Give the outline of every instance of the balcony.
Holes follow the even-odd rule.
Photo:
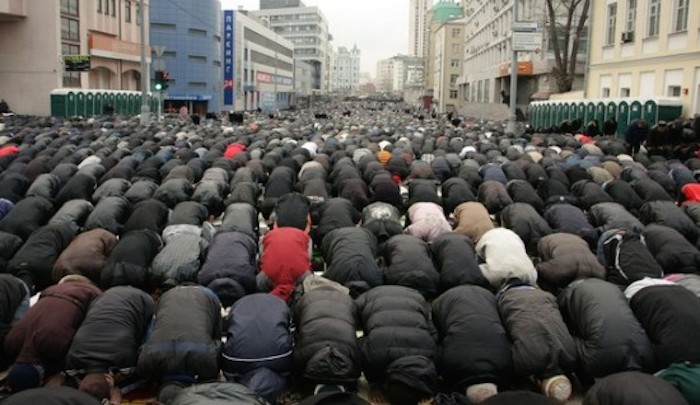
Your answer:
[[[0,0],[0,21],[17,21],[26,18],[27,16],[25,0]]]

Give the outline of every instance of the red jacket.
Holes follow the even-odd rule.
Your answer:
[[[690,183],[682,186],[682,192],[685,198],[682,205],[693,203],[700,202],[700,184]]]
[[[234,158],[234,157],[240,153],[244,152],[246,150],[246,146],[242,144],[238,143],[234,143],[230,145],[229,145],[226,150],[224,154],[225,158],[230,159]]]
[[[274,287],[272,294],[279,296],[283,299],[288,300],[298,281],[306,272],[310,271],[311,265],[309,255],[309,247],[310,237],[305,231],[292,227],[279,227],[265,234],[262,241],[263,249],[259,265],[260,270],[269,278]]]
[[[3,157],[18,154],[20,151],[18,146],[14,145],[11,145],[0,148],[0,157]]]

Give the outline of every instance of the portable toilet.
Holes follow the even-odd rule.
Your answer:
[[[628,100],[621,100],[618,105],[617,119],[618,125],[618,136],[624,136],[630,121],[629,116],[630,112],[630,108]]]
[[[682,116],[683,107],[679,99],[657,99],[653,101],[657,104],[657,120],[672,121],[677,119]]]
[[[570,116],[570,107],[569,103],[563,103],[561,108],[562,108],[561,118],[560,122],[565,121],[570,119],[569,114]]]
[[[65,117],[73,117],[77,115],[77,100],[76,93],[72,91],[71,91],[66,94],[66,102]]]
[[[630,103],[629,122],[639,119],[643,117],[643,107],[641,102],[637,100],[635,100]]]
[[[87,92],[85,95],[85,115],[86,117],[90,117],[95,115],[95,97],[93,93],[94,92]]]
[[[588,122],[592,121],[595,117],[596,109],[596,104],[593,102],[588,102],[586,105],[586,109],[585,118],[583,122],[583,127],[587,126]]]
[[[605,103],[601,101],[596,106],[596,108],[595,119],[598,120],[599,126],[599,128],[601,128],[603,123],[605,120],[606,108]]]

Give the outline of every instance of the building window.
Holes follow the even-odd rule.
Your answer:
[[[102,1],[104,0],[96,0],[97,6],[97,12],[100,13],[102,12]]]
[[[689,0],[675,0],[674,8],[674,12],[673,19],[674,17],[673,26],[673,32],[681,32],[687,30],[687,25],[689,4]]]
[[[449,98],[452,99],[457,99],[458,97],[458,91],[456,90],[450,90],[449,94]]]
[[[452,49],[452,54],[459,54],[460,52],[460,44],[452,44],[451,51]]]
[[[675,85],[669,85],[667,89],[667,97],[680,97],[681,95],[681,86]]]
[[[75,16],[79,16],[79,11],[78,0],[61,0],[61,13],[66,15]]]
[[[616,28],[617,10],[617,3],[613,3],[608,5],[607,12],[606,40],[605,45],[613,45],[615,41]]]
[[[451,32],[452,38],[459,38],[461,34],[461,29],[459,28],[453,28]]]
[[[660,5],[660,0],[650,0],[649,5],[648,22],[647,37],[655,37],[659,35]]]
[[[456,85],[457,80],[459,75],[453,74],[454,75],[450,75],[450,85],[451,87]]]
[[[603,87],[601,93],[601,97],[606,98],[610,97],[610,88],[606,87]]]
[[[64,40],[74,41],[79,42],[79,21],[71,18],[61,17],[61,38]]]
[[[626,17],[625,30],[627,33],[631,33],[635,31],[636,12],[637,8],[637,0],[627,0],[627,12]]]
[[[139,2],[136,6],[136,21],[137,25],[140,25],[141,23],[142,15],[141,5]]]
[[[455,67],[453,68],[459,67],[460,63],[459,59],[452,59],[451,62],[451,67]]]
[[[81,87],[81,79],[80,72],[69,72],[63,71],[62,82],[64,87]],[[78,45],[67,43],[62,43],[61,51],[63,55],[75,55],[80,54],[80,46]]]
[[[127,0],[124,3],[124,21],[128,23],[132,22],[131,21],[131,1]]]
[[[629,97],[631,93],[630,88],[626,87],[622,87],[624,88],[620,88],[620,97],[624,98]]]
[[[115,1],[117,0],[110,0],[111,8],[111,16],[116,16],[116,8]]]

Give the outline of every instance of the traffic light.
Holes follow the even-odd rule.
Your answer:
[[[155,89],[159,91],[163,91],[168,89],[169,85],[168,83],[169,81],[169,73],[166,71],[162,71],[160,70],[155,72]]]

